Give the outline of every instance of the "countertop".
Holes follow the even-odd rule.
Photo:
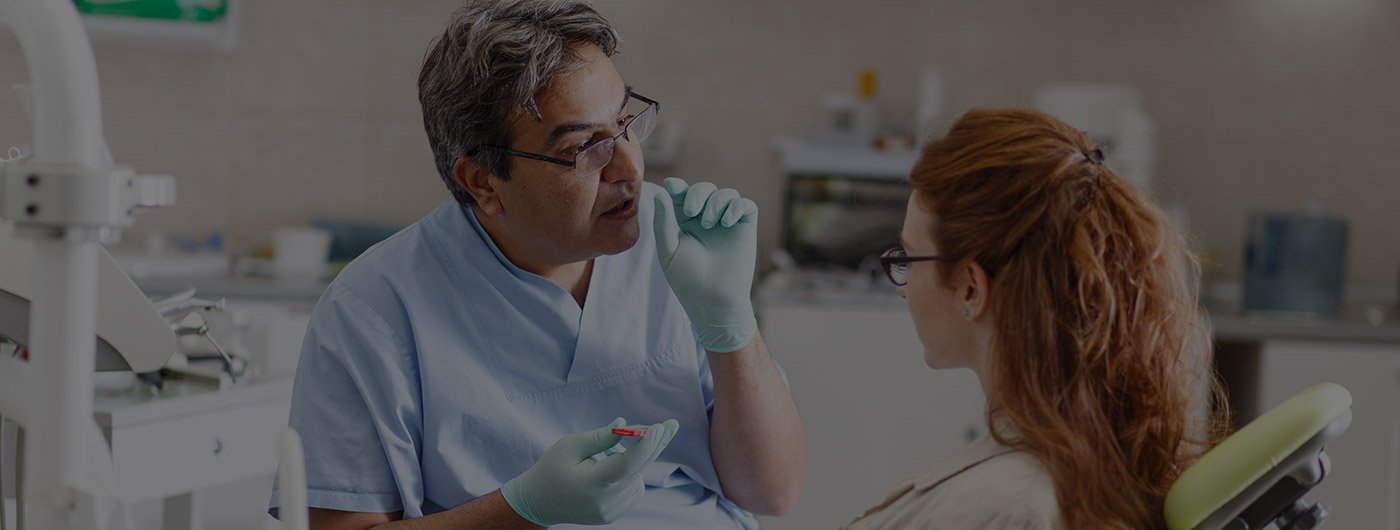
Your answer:
[[[1213,335],[1217,341],[1250,342],[1271,339],[1296,339],[1331,341],[1400,343],[1400,307],[1373,304],[1349,304],[1341,317],[1333,318],[1291,315],[1260,314],[1244,312],[1228,303],[1206,304],[1213,328]],[[763,307],[790,306],[860,308],[878,311],[908,311],[905,302],[890,288],[846,288],[817,281],[794,287],[778,282],[764,282],[755,298],[761,321]]]
[[[223,408],[235,407],[250,403],[279,399],[290,399],[293,379],[289,377],[278,379],[255,381],[219,390],[210,385],[180,380],[167,380],[163,391],[158,394],[152,393],[144,383],[122,391],[98,391],[95,397],[94,410],[96,421],[103,429],[108,429]]]
[[[329,280],[313,279],[280,279],[252,276],[215,276],[211,277],[159,277],[133,278],[138,288],[148,295],[153,296],[172,294],[190,287],[197,288],[199,298],[246,298],[276,300],[316,302],[329,284]]]

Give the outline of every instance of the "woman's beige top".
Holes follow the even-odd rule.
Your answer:
[[[1045,467],[1034,456],[999,445],[989,435],[968,445],[944,462],[931,468],[918,477],[902,481],[877,505],[845,527],[846,530],[945,529],[1064,530],[1051,478]]]

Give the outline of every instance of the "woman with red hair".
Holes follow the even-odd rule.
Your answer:
[[[1149,198],[1115,174],[1085,134],[1044,113],[1025,109],[993,109],[968,112],[946,134],[927,143],[909,178],[913,187],[899,246],[883,256],[886,273],[906,299],[930,368],[969,368],[978,376],[987,399],[988,435],[918,477],[899,485],[885,500],[849,525],[850,530],[929,528],[1144,529],[1164,527],[1162,509],[1165,496],[1179,474],[1225,432],[1224,399],[1209,362],[1207,331],[1196,299],[1196,263],[1179,232]]]

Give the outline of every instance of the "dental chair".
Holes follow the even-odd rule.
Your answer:
[[[1324,450],[1327,443],[1347,429],[1352,419],[1350,392],[1337,384],[1323,383],[1309,387],[1253,421],[1212,449],[1184,472],[1169,492],[1165,502],[1164,514],[1169,530],[1305,530],[1317,528],[1328,515],[1329,509],[1323,501],[1311,506],[1302,500],[1303,495],[1320,483],[1330,471],[1330,462]]]

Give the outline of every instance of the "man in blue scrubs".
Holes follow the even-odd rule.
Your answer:
[[[756,206],[733,190],[669,179],[663,187],[642,183],[643,164],[639,142],[653,128],[660,106],[624,84],[611,59],[618,36],[603,18],[585,3],[544,0],[483,0],[463,7],[426,55],[419,82],[425,125],[439,171],[453,197],[423,219],[368,251],[340,274],[316,307],[302,351],[290,419],[304,440],[313,528],[525,528],[606,525],[610,528],[757,528],[753,514],[780,514],[793,505],[802,476],[803,430],[791,397],[756,328],[750,297],[756,249]],[[629,443],[610,429],[626,424],[650,426],[645,436]]]

